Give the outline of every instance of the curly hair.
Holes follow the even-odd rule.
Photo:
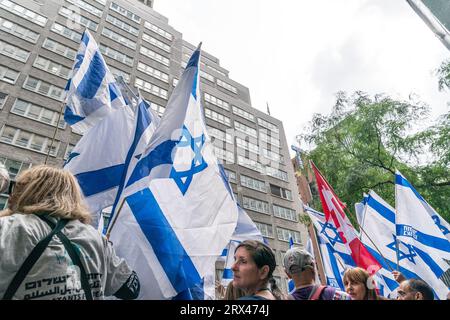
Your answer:
[[[51,216],[73,220],[79,220],[84,223],[89,223],[91,219],[91,215],[83,203],[83,197],[78,183],[73,175],[68,171],[46,165],[38,165],[25,171],[18,176],[14,189],[8,201],[8,208],[0,213],[0,216],[6,216],[14,213],[33,214],[47,214]]]

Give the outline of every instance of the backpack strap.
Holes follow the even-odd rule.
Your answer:
[[[309,300],[319,300],[322,293],[326,287],[327,286],[321,285],[319,286],[314,286],[308,299]]]
[[[67,219],[62,219],[52,228],[53,230],[35,246],[29,255],[25,260],[14,277],[6,290],[2,299],[5,300],[11,300],[21,284],[30,271],[49,244],[55,234],[59,232],[64,228],[68,221]]]
[[[81,285],[84,292],[87,300],[93,300],[91,288],[88,279],[86,271],[80,257],[79,251],[71,241],[65,234],[60,231],[56,232],[56,236],[60,239],[68,253],[73,263],[79,267],[80,271],[80,275]],[[42,220],[48,224],[49,226],[54,228],[55,224],[49,219],[45,216],[38,216]]]

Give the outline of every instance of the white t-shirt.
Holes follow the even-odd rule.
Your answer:
[[[73,220],[68,222],[62,231],[81,252],[80,256],[86,271],[91,287],[92,294],[94,299],[102,299],[106,296],[112,295],[126,282],[132,271],[125,261],[116,255],[111,243],[101,234],[90,225],[84,224],[77,220]],[[21,284],[13,299],[43,299],[74,300],[85,299],[85,293],[81,286],[79,269],[73,262],[58,237],[54,236],[45,250]],[[51,232],[51,228],[38,217],[32,214],[14,214],[6,217],[0,217],[0,300],[4,295],[6,290],[15,275],[36,244]]]

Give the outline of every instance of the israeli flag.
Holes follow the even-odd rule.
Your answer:
[[[379,277],[378,282],[380,285],[380,294],[387,297],[399,286],[390,272],[397,269],[396,263],[395,230],[395,212],[393,208],[373,191],[371,190],[368,195],[364,195],[364,208],[360,225],[364,231],[361,231],[361,240],[370,253],[377,259],[382,267],[377,273]],[[405,269],[400,270],[406,277],[417,277],[411,270]]]
[[[320,252],[320,256],[323,266],[326,279],[327,285],[332,286],[340,290],[345,291],[342,279],[344,273],[347,268],[356,267],[356,264],[352,258],[347,248],[344,244],[332,220],[326,222],[326,215],[305,205],[304,208],[310,218],[316,231],[319,248]]]
[[[87,29],[83,34],[72,72],[72,78],[69,79],[66,88],[66,98],[65,102],[66,106],[64,116],[65,121],[71,126],[73,131],[80,134],[83,134],[94,125],[113,111],[120,108],[125,104],[119,89],[118,89],[113,75],[109,70],[93,37]]]
[[[199,69],[200,49],[198,48],[193,54],[169,100],[166,110],[144,153],[134,155],[135,163],[127,174],[121,196],[109,226],[108,232],[118,254],[126,259],[130,266],[139,274],[141,283],[140,299],[165,299],[173,297],[179,293],[198,284],[212,269],[217,258],[228,243],[236,227],[238,212],[232,193],[224,181],[207,132],[200,103],[201,99],[199,88]]]
[[[96,228],[101,221],[100,211],[114,204],[118,195],[120,185],[126,177],[129,162],[137,161],[129,154],[131,148],[138,153],[144,151],[151,136],[159,122],[158,116],[154,113],[146,102],[141,99],[137,106],[130,105],[116,110],[100,121],[82,137],[72,151],[65,163],[63,168],[74,174],[77,179],[88,206],[93,215],[93,224]]]
[[[443,259],[450,260],[450,243],[442,231],[436,224],[430,215],[429,211],[426,206],[426,202],[423,198],[414,188],[401,173],[397,171],[395,176],[396,204],[396,231],[397,241],[399,248],[399,263],[404,263],[405,259],[421,268],[421,270],[426,269],[427,272],[423,271],[422,279],[428,283],[435,291],[439,299],[445,299],[448,292],[448,289],[440,279],[449,268],[449,264]],[[406,249],[406,254],[405,258],[402,251]]]

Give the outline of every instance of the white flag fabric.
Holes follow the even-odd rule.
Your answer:
[[[400,172],[396,172],[395,178],[396,196],[396,234],[399,247],[399,263],[402,264],[407,261],[415,264],[416,266],[416,273],[435,290],[436,295],[441,299],[445,299],[448,292],[448,289],[440,279],[449,268],[448,263],[443,259],[450,260],[450,243],[439,227],[435,223],[431,216],[426,206],[426,201],[414,188]],[[417,268],[420,267],[420,273]]]
[[[126,259],[130,265],[139,275],[141,283],[140,299],[165,299],[173,297],[201,282],[203,278],[211,272],[217,258],[228,243],[236,227],[238,212],[232,193],[224,182],[207,132],[200,103],[201,99],[199,88],[199,64],[200,52],[198,48],[193,54],[169,100],[166,110],[144,153],[136,156],[136,162],[127,175],[119,203],[112,217],[108,232],[118,254]]]
[[[64,117],[65,121],[70,125],[74,131],[80,134],[84,134],[99,121],[115,110],[122,108],[125,104],[124,100],[116,84],[114,77],[108,68],[92,35],[86,30],[83,35],[73,68],[72,75],[66,86],[66,107]]]
[[[159,120],[145,101],[140,100],[138,106],[134,106],[137,111],[133,111],[133,106],[126,106],[111,113],[105,118],[101,120],[82,137],[72,151],[65,163],[64,168],[74,174],[77,179],[85,198],[87,204],[91,212],[98,213],[103,209],[113,205],[118,195],[119,187],[125,176],[128,165],[126,161],[132,162],[136,160],[129,153],[137,134],[138,142],[133,150],[142,153]],[[98,220],[98,216],[94,215],[94,223]],[[141,122],[145,119],[146,123]]]

